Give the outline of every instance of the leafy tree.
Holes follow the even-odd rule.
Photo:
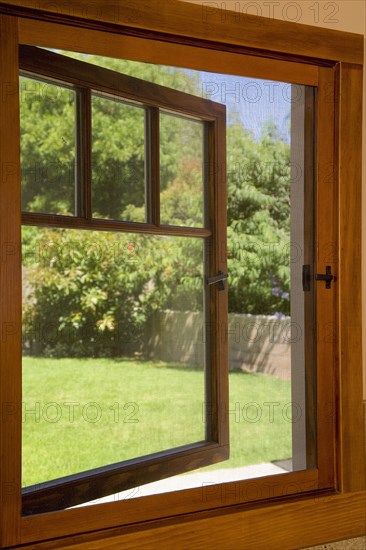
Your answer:
[[[164,307],[193,311],[202,309],[202,252],[197,242],[192,239],[153,237],[120,233],[96,232],[68,230],[38,229],[37,249],[32,249],[33,261],[24,267],[26,280],[30,281],[23,312],[25,349],[33,353],[50,356],[113,356],[142,352],[144,344],[144,328],[150,322],[152,314]],[[28,235],[29,241],[34,246],[33,235]],[[25,248],[25,258],[29,257],[30,250]],[[177,280],[178,272],[184,275]]]
[[[65,214],[73,214],[75,210],[75,149],[75,95],[73,91],[29,78],[21,77],[20,82],[20,101],[22,188],[22,209],[32,211]]]
[[[276,128],[272,125],[264,128],[261,140],[257,143],[238,120],[228,127],[228,259],[230,291],[229,296],[229,311],[259,314],[290,313],[289,307],[290,277],[289,267],[290,215],[290,147],[280,139]]]
[[[25,210],[65,214],[73,214],[75,210],[75,181],[77,170],[75,154],[75,115],[76,95],[74,91],[50,83],[22,77],[20,82],[21,98],[22,203]],[[144,113],[143,109],[94,95],[92,104],[93,142],[92,150],[93,184],[93,212],[114,219],[121,219],[125,210],[134,207],[143,207],[145,198],[145,174]],[[97,64],[113,70],[172,88],[181,89],[192,93],[197,87],[197,78],[188,72],[173,68],[92,56],[87,56],[87,63]],[[189,140],[184,119],[168,116],[169,121],[161,135],[161,172],[162,190],[176,177],[177,166],[186,155],[193,156],[195,143]],[[78,53],[71,56],[84,60],[86,56]],[[182,148],[182,141],[176,138],[186,135],[186,141]],[[142,217],[133,221],[144,221],[144,211]]]
[[[154,312],[165,308],[195,311],[202,311],[202,241],[198,239],[174,239],[85,231],[40,229],[28,227],[23,229],[23,242],[26,252],[23,258],[26,299],[24,309],[25,346],[33,346],[29,351],[51,355],[118,355],[143,349],[142,335]],[[289,270],[290,210],[290,148],[280,137],[275,126],[268,123],[258,141],[246,129],[235,114],[230,119],[227,129],[229,311],[258,314],[289,314],[290,275]],[[22,78],[21,98],[22,200],[24,209],[65,214],[74,214],[75,152],[75,96],[73,91]],[[104,98],[93,97],[93,211],[106,218],[145,221],[144,163],[145,153],[142,109]],[[164,114],[161,127],[161,222],[176,225],[202,226],[203,178],[202,128],[200,124]],[[178,69],[88,56],[87,60],[137,77],[199,95],[199,82],[194,74]],[[53,327],[54,337],[33,336],[42,327]],[[141,340],[131,342],[131,331]],[[103,251],[102,259],[94,250]]]

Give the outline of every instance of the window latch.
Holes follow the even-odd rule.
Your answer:
[[[326,265],[326,274],[315,274],[315,281],[325,281],[326,285],[325,286],[326,289],[331,289],[331,285],[332,281],[335,281],[335,276],[331,272],[331,267]],[[304,265],[302,273],[302,280],[303,292],[307,292],[311,290],[311,269],[310,265]]]
[[[228,275],[221,271],[220,272],[219,270],[218,275],[206,278],[207,285],[219,284],[218,285],[218,290],[221,291],[225,290],[225,281],[227,280],[228,276]]]
[[[315,276],[315,280],[320,281],[325,281],[326,283],[325,288],[327,289],[331,289],[331,284],[334,279],[335,281],[335,277],[332,275],[331,270],[331,266],[326,266],[326,274],[316,274]]]

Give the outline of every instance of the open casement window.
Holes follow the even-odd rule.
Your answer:
[[[192,426],[179,438],[171,436],[171,448],[147,447],[140,443],[141,454],[112,464],[100,464],[95,468],[50,480],[37,479],[37,484],[23,488],[23,515],[59,510],[228,459],[229,452],[227,402],[228,398],[226,341],[216,334],[227,317],[226,255],[218,252],[224,250],[226,239],[226,198],[223,171],[213,168],[225,165],[226,108],[222,105],[34,47],[20,46],[20,67],[24,93],[37,93],[40,101],[47,95],[55,111],[60,105],[71,110],[70,120],[74,120],[75,128],[68,127],[60,137],[60,157],[64,143],[70,144],[69,157],[75,167],[67,181],[52,182],[49,174],[41,175],[31,190],[25,184],[22,191],[22,226],[34,226],[41,231],[45,228],[59,228],[62,236],[73,231],[77,242],[86,231],[102,231],[113,240],[122,234],[122,247],[127,247],[129,255],[121,260],[135,262],[127,276],[136,276],[142,256],[149,256],[152,263],[164,262],[163,252],[181,256],[181,280],[171,281],[167,275],[158,291],[162,293],[169,284],[176,287],[172,293],[181,293],[180,300],[185,305],[189,302],[183,282],[189,271],[194,278],[198,305],[203,315],[201,356],[202,380],[200,398]],[[196,210],[189,219],[169,219],[169,211],[165,210],[161,191],[164,160],[159,153],[163,128],[174,141],[176,131],[187,132],[187,140],[193,140],[199,165],[195,180]],[[94,163],[94,150],[108,148],[109,123],[115,125],[118,118],[122,129],[126,118],[134,124],[128,131],[138,134],[136,149],[140,155],[131,181],[117,170],[108,177],[110,167]],[[152,294],[157,291],[153,264],[151,279],[144,282]],[[134,297],[121,289],[121,308],[125,308]],[[51,185],[58,186],[60,200],[57,204],[49,197]],[[95,128],[94,112],[103,113],[104,128]],[[144,439],[155,434],[135,430],[131,436]],[[106,202],[100,200],[96,209],[96,193],[106,193]],[[20,117],[26,129],[27,111],[24,107]],[[106,267],[101,261],[100,276],[107,277]],[[182,412],[175,417],[177,423],[186,421]],[[122,287],[129,284],[122,277],[119,282]],[[159,327],[152,326],[152,339]],[[57,121],[61,127],[64,110]],[[122,136],[118,146],[123,150],[124,144]],[[164,380],[159,392],[165,393]],[[97,187],[97,178],[105,179]],[[190,259],[184,257],[184,250],[190,254]],[[191,395],[186,395],[186,406]],[[27,139],[26,130],[21,139]],[[77,459],[78,449],[73,449]]]
[[[4,548],[92,548],[121,547],[156,548],[163,541],[166,547],[293,548],[364,535],[365,520],[365,465],[362,391],[361,280],[361,135],[363,36],[225,10],[207,2],[207,6],[174,0],[131,3],[80,0],[76,3],[9,0],[0,3],[0,76],[2,83],[0,150],[2,173],[0,184],[0,311],[2,335],[0,350],[0,390],[2,413],[0,428],[0,546]],[[232,128],[225,128],[225,109],[216,103],[182,93],[61,56],[54,51],[95,56],[234,77],[225,90],[236,93],[239,78],[253,79],[242,90],[261,91],[257,79],[264,81],[266,90],[284,92],[290,104],[290,161],[286,166],[287,196],[273,193],[268,204],[281,218],[284,206],[291,210],[290,239],[295,246],[286,273],[291,285],[291,359],[294,369],[285,403],[294,402],[300,405],[299,421],[285,424],[290,445],[276,460],[292,459],[292,470],[226,479],[220,474],[207,484],[186,482],[201,465],[230,465],[237,442],[247,452],[249,439],[232,436],[243,418],[236,419],[235,395],[228,404],[227,340],[237,333],[227,322],[227,291],[223,280],[227,272],[225,168],[226,137]],[[77,436],[78,449],[67,449],[67,439],[58,439],[57,404],[67,401],[63,392],[76,385],[84,391],[78,398],[85,406],[86,432],[93,435],[93,419],[98,410],[85,382],[91,368],[108,389],[106,403],[111,408],[119,400],[124,418],[139,418],[134,395],[114,396],[127,381],[140,382],[135,365],[124,368],[126,379],[111,375],[93,351],[83,379],[77,380],[68,359],[82,357],[78,341],[52,342],[55,360],[47,355],[47,380],[52,380],[54,393],[43,387],[32,370],[33,395],[27,376],[43,351],[36,347],[22,362],[22,351],[38,333],[34,325],[22,340],[22,306],[32,294],[26,278],[41,256],[32,246],[40,236],[45,244],[45,265],[64,259],[70,245],[76,263],[87,235],[97,234],[108,248],[115,240],[125,252],[115,266],[115,295],[141,320],[156,311],[155,290],[167,298],[165,313],[172,311],[203,315],[200,331],[200,386],[178,385],[179,402],[170,401],[168,445],[161,445],[156,421],[149,432],[129,439],[136,449],[125,457],[123,439],[108,437],[116,452],[113,460],[101,460],[97,441],[84,447]],[[109,265],[90,248],[83,255],[86,265],[78,278],[78,268],[50,285],[43,279],[45,311],[51,322],[57,313],[53,290],[56,286],[70,295],[70,282],[84,286],[89,261],[109,284]],[[166,197],[173,200],[178,189],[163,147],[194,151],[184,169],[191,176],[186,213],[171,216]],[[122,135],[135,140],[133,164],[123,172],[102,162],[104,150],[123,156]],[[56,155],[47,158],[48,128],[41,116],[27,129],[27,107],[38,100],[37,117],[46,101],[53,111],[52,148]],[[143,404],[169,388],[162,379],[171,371],[147,366]],[[38,429],[36,403],[45,395],[43,413],[55,439],[54,449],[33,431],[33,453],[26,445],[31,425]],[[126,299],[136,275],[136,258],[141,264],[139,283],[150,309],[134,309],[136,301]],[[109,497],[86,507],[94,498],[142,485],[146,492],[119,499]],[[279,402],[268,387],[258,402],[269,410]],[[273,421],[266,422],[272,449],[280,446]],[[91,311],[105,295],[88,293],[83,298]],[[166,490],[164,477],[192,471],[175,482]],[[98,327],[106,337],[114,321],[106,316]],[[75,459],[81,448],[90,465],[77,467]],[[44,475],[42,450],[46,449],[52,473]],[[122,334],[130,358],[140,351]],[[239,397],[240,405],[254,404],[252,391]],[[29,476],[24,465],[34,459],[36,478]],[[188,406],[193,420],[188,430],[182,416]],[[148,342],[159,334],[159,325],[152,323]],[[22,401],[29,403],[27,422],[22,421]],[[171,279],[169,265],[172,257],[179,277]],[[72,307],[72,324],[80,323],[79,309]],[[45,160],[40,173],[36,153],[40,149]],[[269,290],[282,295],[283,287],[270,283]],[[22,252],[22,239],[30,243],[30,255]],[[70,345],[70,355],[60,353],[59,345]],[[63,365],[62,384],[55,364]],[[66,471],[58,470],[58,451]],[[250,390],[248,372],[240,374]],[[268,221],[268,210],[261,210],[261,220]],[[230,459],[228,429],[227,420],[231,419]],[[125,129],[125,115],[135,123]],[[24,160],[24,144],[32,154]],[[263,281],[252,278],[255,290]],[[69,170],[58,171],[57,160]],[[182,323],[175,334],[186,334]],[[242,262],[243,277],[249,262]],[[162,347],[169,351],[174,339]]]

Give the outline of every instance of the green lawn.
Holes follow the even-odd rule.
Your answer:
[[[172,364],[129,360],[91,359],[56,359],[24,357],[23,365],[23,485],[29,485],[146,454],[202,440],[204,436],[203,406],[204,400],[204,383],[202,371]],[[290,382],[265,375],[236,372],[230,374],[230,428],[231,456],[229,460],[208,468],[237,467],[291,457],[291,423],[284,412],[288,412],[287,404],[291,401]],[[271,415],[269,405],[264,403],[273,403]]]

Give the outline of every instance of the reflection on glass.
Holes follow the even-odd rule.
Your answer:
[[[197,239],[23,227],[23,485],[28,485],[204,440],[205,364],[203,278],[203,241]],[[193,333],[198,336],[195,341],[190,341]]]
[[[141,222],[146,221],[145,206],[145,110],[113,99],[92,95],[92,200],[93,216],[118,220]]]
[[[162,113],[160,117],[160,165],[161,189],[160,200],[161,208],[160,219],[162,224],[186,226],[203,226],[204,174],[204,123]]]
[[[76,145],[75,134],[75,91],[43,80],[25,77],[20,77],[21,170],[22,211],[69,215],[75,215],[75,168],[76,158],[75,151]]]

